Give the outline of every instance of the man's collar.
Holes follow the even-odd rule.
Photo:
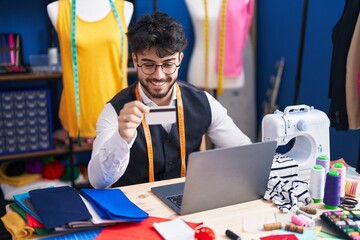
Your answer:
[[[139,85],[139,89],[140,95],[144,103],[149,106],[157,106],[152,100],[148,98],[146,94],[144,92],[142,88],[142,86],[139,81],[138,83]],[[173,90],[172,95],[171,99],[172,99],[169,104],[169,106],[171,106],[175,105],[176,95],[177,87],[175,83],[174,88],[174,92]]]

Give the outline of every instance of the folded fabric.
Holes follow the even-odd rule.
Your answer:
[[[170,219],[155,217],[150,216],[142,222],[134,223],[124,223],[118,224],[114,226],[110,226],[103,229],[96,239],[97,240],[120,239],[133,240],[131,239],[138,240],[138,239],[145,240],[161,240],[163,239],[158,233],[153,226],[156,221],[157,223],[172,220]],[[197,223],[187,222],[190,227],[194,229],[203,223]]]
[[[5,214],[1,219],[4,225],[7,230],[12,236],[15,239],[28,239],[32,237],[34,232],[33,228],[27,226],[25,221],[24,220],[18,213],[14,212],[10,212],[10,213]]]
[[[48,188],[43,189],[33,190],[29,192],[29,193],[33,206],[45,227],[45,229],[49,230],[62,225],[66,224],[70,222],[77,221],[90,220],[92,217],[76,190],[68,186],[64,186],[60,187]]]
[[[5,172],[8,165],[7,163],[2,163],[0,166],[0,183],[5,183],[11,185],[15,187],[19,187],[30,183],[41,178],[41,174],[33,174],[23,173],[22,175],[18,176],[11,177],[7,176]]]
[[[296,211],[299,206],[307,205],[313,203],[313,201],[309,193],[308,188],[308,183],[303,181],[297,180],[291,181],[283,179],[279,177],[273,177],[269,179],[267,189],[264,196],[264,200],[271,200],[275,204],[276,204],[279,209],[284,212]]]
[[[276,176],[282,178],[283,180],[287,180],[291,181],[293,180],[297,180],[298,178],[299,165],[298,162],[288,156],[277,153],[276,153],[274,157],[272,167],[271,166],[270,178]]]
[[[148,214],[133,203],[127,197],[120,189],[81,189],[80,191],[83,196],[89,201],[101,218],[105,219],[109,219],[129,221],[141,221],[148,217]]]
[[[18,194],[13,196],[14,200],[24,211],[28,213],[39,221],[41,222],[41,220],[40,218],[33,207],[31,202],[29,193],[28,192],[24,192],[26,193]]]
[[[17,213],[22,217],[25,222],[27,222],[27,226],[34,228],[36,235],[40,236],[47,235],[51,233],[51,231],[45,230],[43,224],[42,224],[32,216],[24,211],[16,202],[13,202],[9,204],[9,205],[12,210]]]
[[[46,187],[50,187],[65,186],[65,185],[69,186],[70,185],[66,183],[59,180],[52,180],[54,181],[43,179],[39,179],[27,184],[20,187],[15,187],[11,185],[3,183],[0,186],[4,196],[5,201],[6,200],[13,201],[13,196],[19,194],[27,192],[32,190],[46,188]]]

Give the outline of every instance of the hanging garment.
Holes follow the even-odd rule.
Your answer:
[[[346,104],[345,88],[346,68],[347,55],[358,16],[360,7],[360,0],[348,0],[346,2],[342,16],[333,28],[332,37],[333,49],[331,63],[331,65],[329,95],[331,102],[328,115],[331,123],[331,127],[333,127],[337,130],[348,130],[349,128]]]
[[[346,66],[346,103],[348,118],[349,129],[355,130],[356,129],[360,129],[360,103],[358,87],[358,74],[360,70],[360,13],[358,16],[356,25],[351,42],[348,54]]]
[[[70,137],[78,136],[79,130],[82,137],[94,137],[97,119],[105,104],[118,92],[123,88],[127,87],[127,74],[124,75],[125,81],[121,78],[121,64],[122,54],[125,54],[124,59],[128,59],[128,49],[127,39],[124,37],[124,48],[121,52],[121,33],[114,14],[111,10],[102,20],[91,22],[87,22],[76,16],[76,41],[78,72],[78,84],[80,108],[80,118],[78,123],[77,116],[75,98],[75,91],[72,64],[71,45],[70,37],[71,31],[71,0],[59,0],[59,14],[57,26],[63,72],[63,89],[60,102],[59,115],[62,124],[65,130],[68,131]],[[124,1],[115,1],[115,6],[119,14],[123,30],[127,33],[127,25],[124,18]],[[122,82],[126,83],[122,86]]]

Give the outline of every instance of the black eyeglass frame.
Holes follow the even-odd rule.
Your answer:
[[[137,63],[137,67],[139,67],[143,73],[147,75],[151,75],[155,73],[157,69],[157,67],[161,67],[162,72],[167,75],[171,75],[175,73],[177,69],[181,66],[181,64],[177,65],[176,63],[169,62],[167,63],[159,64],[147,63],[143,63],[142,65],[138,64]],[[151,73],[145,73],[143,69],[142,70],[142,66],[147,64],[150,65],[150,64],[154,66],[155,66],[154,71]],[[166,64],[164,65],[169,64],[175,65],[174,71],[171,73],[165,73],[164,70],[163,65]]]

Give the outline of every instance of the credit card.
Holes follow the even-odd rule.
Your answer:
[[[149,125],[164,124],[171,124],[176,122],[176,110],[175,106],[160,106],[158,107],[150,107],[150,112],[145,116],[147,124]]]

